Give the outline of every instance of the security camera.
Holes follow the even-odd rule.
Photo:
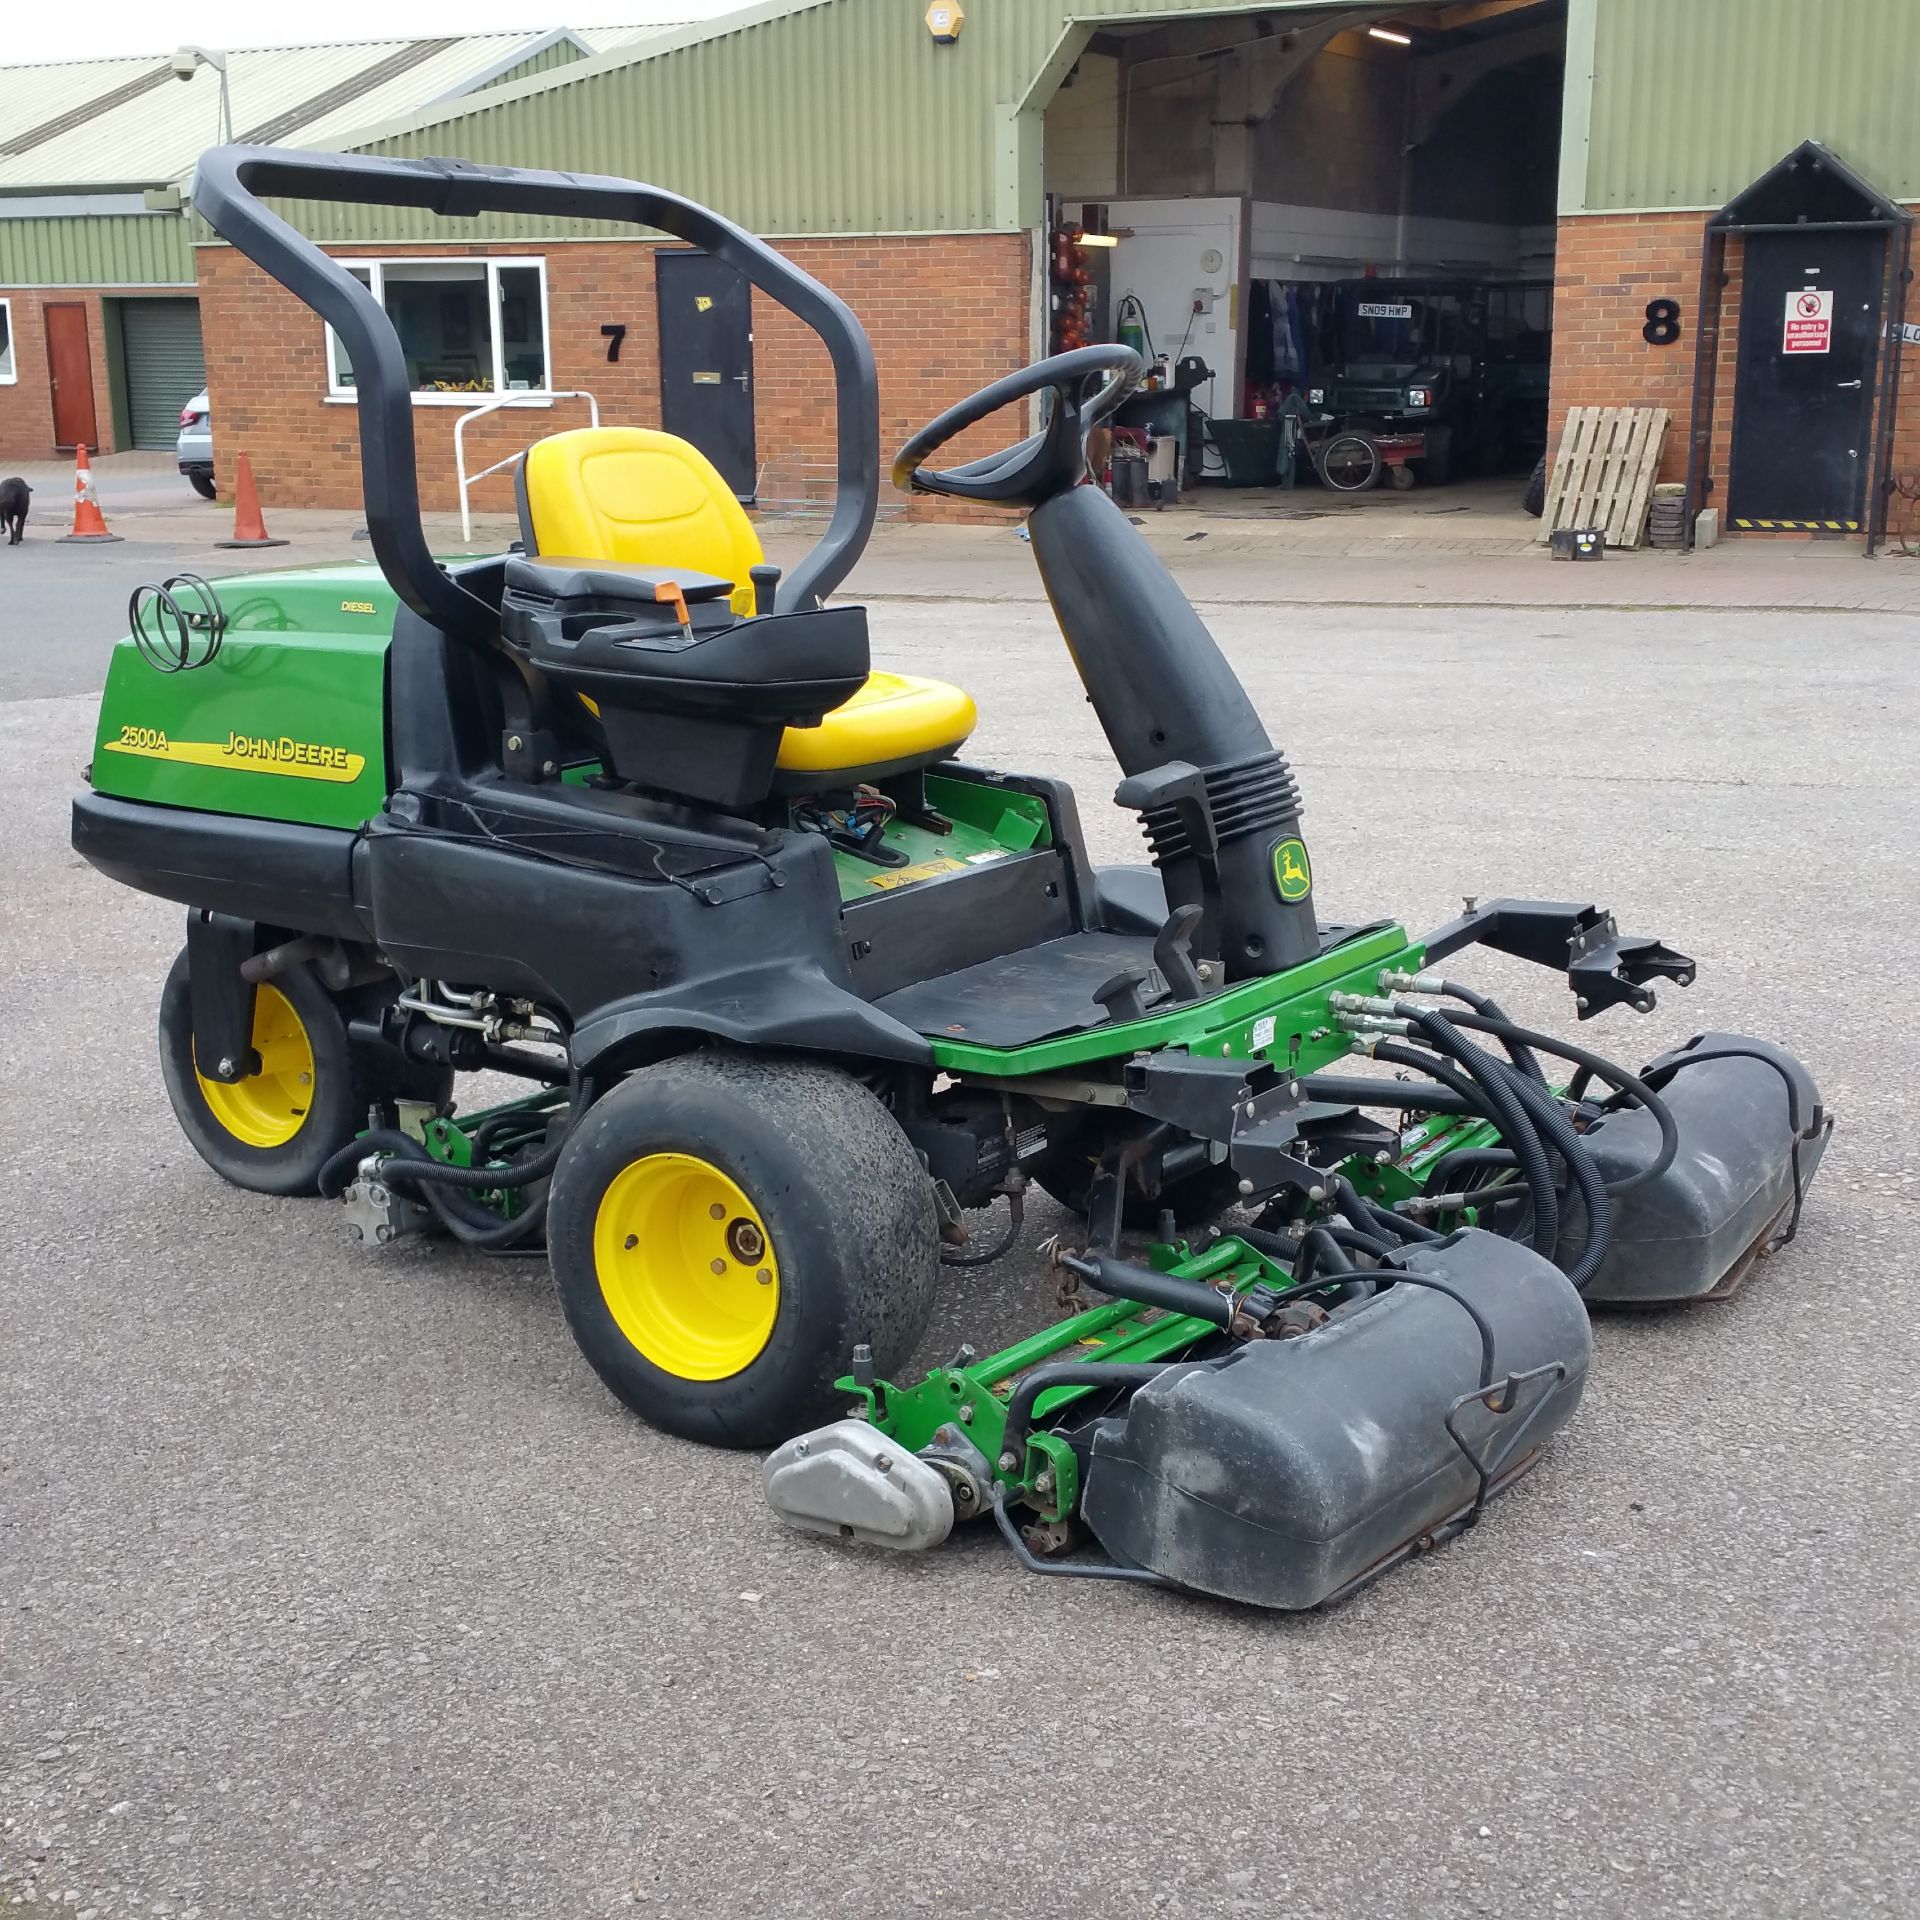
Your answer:
[[[199,55],[191,50],[183,48],[174,52],[170,57],[171,72],[176,79],[183,81],[191,81],[201,64]]]

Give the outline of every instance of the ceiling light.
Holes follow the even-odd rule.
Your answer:
[[[1410,35],[1378,26],[1370,26],[1367,31],[1370,38],[1404,47],[1412,44]]]

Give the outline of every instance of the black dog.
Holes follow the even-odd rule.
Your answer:
[[[20,544],[23,539],[32,489],[24,479],[16,476],[0,481],[0,530],[5,532],[8,544]]]

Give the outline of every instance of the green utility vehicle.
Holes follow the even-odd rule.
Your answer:
[[[1806,1069],[1769,1043],[1708,1034],[1636,1073],[1508,1019],[1439,969],[1475,941],[1564,972],[1583,1018],[1692,978],[1693,963],[1582,902],[1489,901],[1435,932],[1320,922],[1296,779],[1213,640],[1158,560],[1085,473],[1084,441],[1142,372],[1124,346],[1066,352],[992,384],[914,435],[892,468],[900,487],[1027,509],[1033,554],[1152,864],[1096,867],[1065,783],[969,759],[974,703],[957,687],[873,670],[863,609],[832,598],[867,540],[879,488],[875,367],[861,326],[836,296],[730,222],[662,190],[609,178],[239,147],[204,157],[195,204],[215,229],[325,319],[353,364],[372,566],[157,585],[113,660],[73,843],[103,873],[187,908],[185,945],[159,997],[160,1063],[179,1123],[204,1160],[239,1188],[334,1195],[369,1244],[436,1230],[485,1252],[545,1252],[577,1343],[614,1394],[667,1430],[759,1449],[774,1510],[833,1537],[925,1549],[966,1517],[987,1516],[1043,1572],[1177,1585],[1279,1608],[1317,1606],[1471,1522],[1576,1409],[1590,1362],[1589,1303],[1685,1300],[1724,1290],[1793,1227],[1828,1128]],[[713,251],[820,336],[833,369],[839,496],[817,544],[782,574],[709,463],[671,435],[613,426],[542,439],[520,467],[521,551],[442,565],[422,536],[406,363],[368,287],[272,213],[262,198],[628,222]],[[943,1274],[1004,1253],[1036,1183],[1083,1219],[1056,1254],[1065,1317],[1009,1350],[903,1383]],[[930,464],[957,433],[1040,394],[1045,424],[1001,453],[949,468]],[[472,1113],[453,1094],[469,1072],[518,1075],[525,1095]]]
[[[1552,283],[1369,278],[1335,283],[1306,396],[1316,420],[1307,437],[1321,479],[1338,491],[1360,491],[1380,483],[1444,485],[1459,471],[1492,472],[1528,466],[1546,443]]]

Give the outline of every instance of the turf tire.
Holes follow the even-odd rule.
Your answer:
[[[554,1174],[548,1225],[550,1259],[563,1310],[581,1351],[613,1394],[651,1424],[687,1438],[730,1447],[770,1447],[841,1408],[832,1382],[847,1371],[855,1343],[867,1343],[882,1378],[901,1368],[930,1320],[938,1271],[938,1222],[928,1176],[891,1115],[859,1081],[824,1064],[742,1055],[714,1049],[679,1056],[632,1075],[576,1123]],[[779,1305],[766,1345],[740,1371],[719,1380],[690,1380],[656,1365],[628,1339],[611,1312],[595,1271],[594,1238],[601,1202],[611,1182],[633,1162],[653,1152],[696,1154],[736,1181],[763,1219],[780,1268]]]
[[[194,1063],[187,951],[183,949],[171,968],[161,995],[158,1023],[159,1056],[167,1093],[183,1132],[204,1161],[230,1183],[249,1190],[276,1195],[315,1194],[319,1172],[328,1158],[366,1126],[369,1106],[404,1090],[416,1097],[442,1098],[451,1077],[438,1068],[419,1073],[393,1055],[351,1045],[339,1005],[306,965],[295,966],[272,982],[298,1015],[314,1055],[312,1100],[298,1133],[283,1145],[261,1148],[239,1140],[218,1121],[201,1090]]]

